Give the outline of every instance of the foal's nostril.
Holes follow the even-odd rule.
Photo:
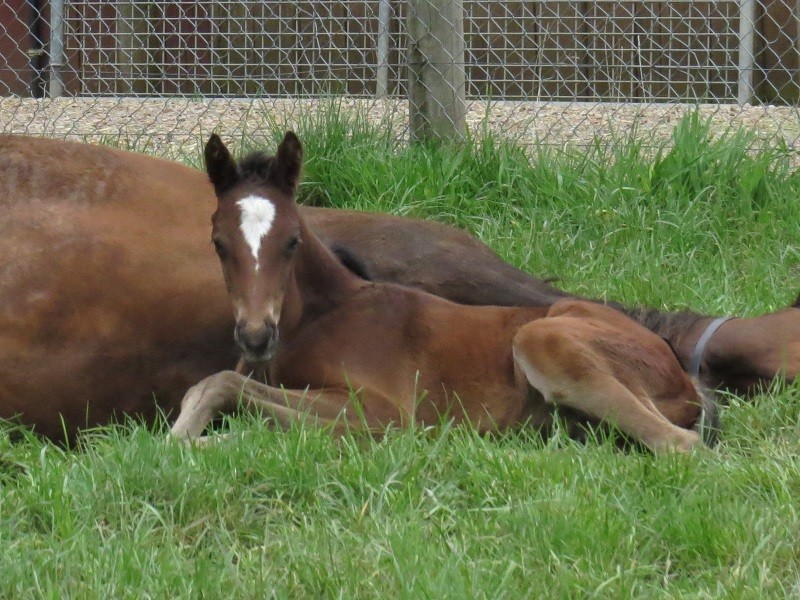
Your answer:
[[[268,333],[264,330],[258,330],[245,336],[245,342],[249,350],[256,354],[262,354],[267,349],[269,342],[269,338]]]
[[[254,357],[262,358],[268,358],[268,354],[275,347],[277,340],[277,325],[265,322],[258,326],[253,327],[248,323],[244,321],[237,322],[235,330],[235,338],[242,350]]]

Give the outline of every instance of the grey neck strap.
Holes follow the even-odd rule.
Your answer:
[[[699,374],[702,358],[707,344],[713,335],[721,325],[735,317],[728,316],[726,317],[719,317],[715,319],[708,325],[696,344],[694,351],[692,355],[689,367],[689,374],[695,378],[699,378]]]

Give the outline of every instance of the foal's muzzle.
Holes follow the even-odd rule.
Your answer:
[[[241,320],[235,325],[234,338],[242,353],[243,358],[251,363],[266,362],[273,357],[277,348],[279,335],[277,324],[268,321],[254,322]]]

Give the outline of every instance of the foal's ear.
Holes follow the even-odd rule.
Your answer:
[[[205,160],[206,170],[213,185],[218,194],[223,192],[235,183],[237,176],[237,171],[235,161],[225,145],[217,134],[212,134],[205,147],[204,156]]]
[[[287,191],[294,192],[298,183],[302,162],[302,158],[303,152],[301,142],[293,131],[287,131],[283,139],[278,148],[276,156],[272,166],[271,177],[273,182],[286,188]]]

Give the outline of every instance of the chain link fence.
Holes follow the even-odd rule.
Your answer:
[[[800,2],[785,0],[579,2],[568,0],[514,2],[491,0],[190,1],[0,0],[0,131],[93,140],[124,138],[162,154],[182,149],[215,128],[228,136],[255,135],[273,119],[291,121],[338,98],[342,109],[355,109],[393,127],[398,140],[406,139],[418,110],[426,111],[421,118],[463,120],[468,128],[485,126],[529,143],[588,144],[598,135],[627,135],[633,126],[652,143],[664,138],[689,106],[724,124],[744,124],[763,138],[777,138],[800,148],[800,116],[797,108],[800,85]]]

